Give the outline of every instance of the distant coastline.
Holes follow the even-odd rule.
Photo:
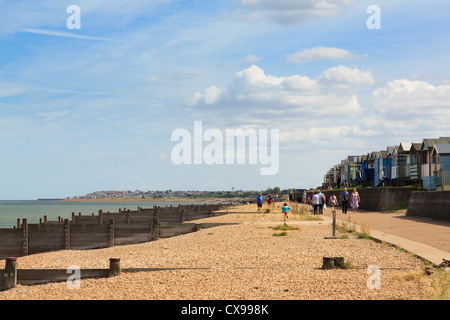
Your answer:
[[[178,198],[94,198],[72,199],[58,199],[55,201],[62,202],[199,202],[203,203],[220,202],[226,202],[236,200],[233,198],[191,198],[187,197],[183,198]]]

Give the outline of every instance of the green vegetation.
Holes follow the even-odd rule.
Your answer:
[[[290,226],[285,223],[284,224],[278,225],[272,228],[275,230],[285,230],[283,231],[290,230],[299,230],[299,228],[298,227]]]
[[[390,209],[389,211],[392,212],[407,210],[408,208],[409,201],[406,201],[397,206]]]
[[[357,231],[357,226],[355,223],[351,222],[351,218],[349,217],[347,221],[338,222],[336,226],[336,230],[344,234],[349,233],[356,235],[359,239],[365,239],[370,240],[372,239],[370,235],[370,230],[369,226],[365,225],[361,226],[360,231]]]
[[[287,232],[284,232],[284,231],[280,233],[274,233],[273,236],[278,236],[276,237],[283,236],[287,236]]]

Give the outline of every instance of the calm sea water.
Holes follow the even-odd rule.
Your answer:
[[[99,210],[114,212],[118,212],[119,208],[124,208],[136,211],[138,206],[145,208],[151,208],[154,206],[177,206],[180,204],[192,204],[189,202],[104,202],[70,202],[48,201],[22,201],[0,200],[0,228],[11,228],[17,225],[17,219],[27,218],[29,224],[39,223],[39,219],[47,216],[48,221],[57,221],[59,216],[63,219],[71,219],[73,211],[77,214],[80,212],[84,215],[97,214]]]

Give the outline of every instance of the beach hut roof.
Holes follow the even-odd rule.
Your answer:
[[[441,138],[429,139],[423,139],[421,148],[423,152],[424,151],[428,149],[429,150],[433,149],[435,144],[445,144],[450,143],[450,137],[439,137]]]
[[[411,143],[405,142],[407,143],[400,143],[399,149],[399,153],[409,153],[412,146],[412,143]]]
[[[395,149],[396,148],[392,146],[388,146],[386,150],[386,154],[389,155],[393,154],[393,153]]]
[[[433,148],[433,153],[441,155],[450,155],[450,143],[446,144],[435,144]]]
[[[412,143],[411,152],[421,151],[422,143]]]

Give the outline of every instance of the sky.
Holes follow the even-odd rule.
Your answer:
[[[283,189],[316,187],[322,183],[324,174],[333,166],[350,155],[365,154],[405,142],[420,142],[424,139],[450,135],[450,2],[445,0],[414,1],[392,0],[277,0],[155,0],[111,1],[64,0],[22,1],[0,0],[0,199],[31,199],[75,196],[101,190],[264,190],[275,185]],[[273,139],[268,140],[268,150],[278,154],[277,171],[269,175],[261,174],[262,161],[230,164],[223,163],[177,164],[172,153],[182,140],[171,139],[178,128],[191,134],[194,141],[195,123],[202,123],[202,130],[226,136],[227,130],[247,130],[259,133],[278,131],[278,150]],[[212,141],[197,135],[202,142],[200,152]],[[374,5],[379,9],[379,14],[367,9]],[[71,5],[77,5],[79,13],[68,9]],[[261,143],[256,146],[260,151],[264,149]]]

